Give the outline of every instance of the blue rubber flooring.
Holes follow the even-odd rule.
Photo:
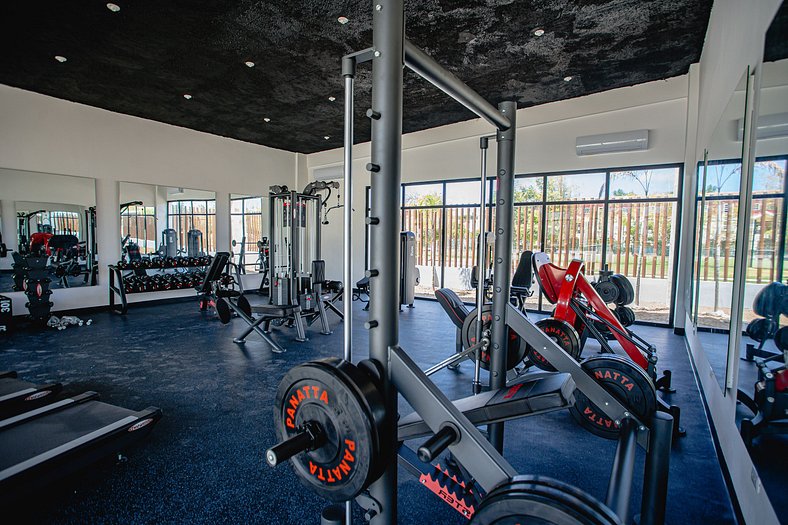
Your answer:
[[[332,314],[334,335],[321,336],[316,325],[308,329],[309,342],[295,343],[292,329],[276,329],[274,336],[289,352],[276,355],[254,334],[242,348],[231,341],[245,326],[238,318],[226,326],[199,312],[196,302],[132,307],[126,317],[105,313],[92,314],[93,325],[60,331],[20,331],[0,342],[0,369],[16,369],[24,379],[36,382],[62,381],[70,392],[97,390],[105,401],[136,410],[157,405],[165,414],[148,439],[116,461],[109,461],[67,479],[14,509],[20,523],[212,523],[245,523],[317,524],[325,502],[304,488],[287,465],[272,470],[265,465],[263,451],[274,443],[273,398],[284,371],[305,360],[342,355],[342,326]],[[672,524],[735,523],[734,517],[684,343],[668,329],[638,326],[636,331],[659,348],[661,366],[672,369],[676,392],[670,401],[682,407],[682,423],[689,435],[674,446],[671,462],[667,522]],[[565,410],[506,423],[506,457],[520,473],[548,475],[575,485],[603,500],[616,444],[580,429]],[[400,343],[421,367],[428,367],[454,351],[454,327],[436,302],[418,300],[414,309],[404,308],[400,316]],[[400,468],[398,523],[465,524],[465,520]],[[443,370],[432,378],[451,399],[469,395],[473,370],[469,361],[457,372]],[[367,357],[367,334],[361,325],[368,315],[355,303],[355,361]],[[633,508],[639,509],[643,455],[639,453]],[[584,355],[593,354],[591,341]],[[401,413],[411,411],[402,401]],[[357,507],[356,521],[364,522]]]

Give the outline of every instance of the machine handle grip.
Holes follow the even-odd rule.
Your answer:
[[[302,452],[313,450],[322,446],[322,438],[323,434],[322,430],[318,424],[313,422],[308,422],[304,425],[303,430],[289,439],[270,448],[266,451],[265,458],[270,467],[274,467],[296,455]]]
[[[445,426],[431,437],[417,449],[417,454],[420,460],[426,463],[430,462],[442,453],[445,449],[456,441],[458,436],[457,432],[452,426]]]

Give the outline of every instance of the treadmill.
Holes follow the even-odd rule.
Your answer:
[[[57,383],[38,385],[18,379],[15,371],[0,372],[0,420],[43,406],[53,400],[62,389],[62,385]]]
[[[161,409],[150,407],[138,412],[100,402],[97,392],[87,392],[80,395],[58,401],[0,421],[0,505],[10,504],[25,492],[38,489],[87,465],[118,452],[147,435],[161,416]]]

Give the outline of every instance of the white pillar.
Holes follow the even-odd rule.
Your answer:
[[[11,200],[0,200],[0,206],[1,210],[2,234],[3,243],[5,243],[8,251],[17,251],[17,225],[15,203]]]
[[[231,231],[230,208],[230,192],[220,191],[215,192],[216,200],[216,251],[230,251],[231,247]]]
[[[119,183],[113,180],[99,179],[96,182],[96,236],[98,248],[99,286],[106,289],[109,282],[109,274],[108,265],[114,264],[120,259],[121,251],[119,202]]]

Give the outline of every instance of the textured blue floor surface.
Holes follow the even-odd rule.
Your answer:
[[[288,465],[273,470],[264,465],[263,451],[274,442],[273,400],[280,378],[291,366],[310,359],[342,355],[342,325],[332,316],[334,335],[321,336],[316,325],[308,330],[309,342],[295,343],[293,330],[279,328],[274,336],[289,352],[276,355],[254,334],[243,348],[231,341],[245,326],[238,318],[226,326],[202,316],[195,302],[134,307],[123,317],[107,313],[93,314],[94,325],[61,331],[19,332],[0,342],[0,369],[16,369],[24,379],[36,382],[61,381],[71,393],[95,389],[105,401],[136,410],[153,405],[161,408],[165,414],[149,438],[126,454],[126,461],[108,462],[58,484],[18,508],[21,523],[250,523],[317,524],[325,502],[301,486]],[[670,524],[734,523],[734,518],[683,341],[667,329],[638,327],[636,331],[660,349],[660,365],[673,370],[674,384],[679,390],[670,400],[682,407],[682,422],[689,434],[673,448],[667,519]],[[603,500],[616,443],[581,430],[565,410],[507,423],[505,456],[519,472],[548,475],[575,485]],[[400,316],[400,344],[422,367],[434,364],[454,350],[454,327],[436,302],[417,301],[415,309],[404,309]],[[400,468],[399,485],[399,523],[465,523],[463,519]],[[451,399],[469,395],[473,367],[466,361],[458,374],[444,369],[432,378]],[[367,357],[367,332],[360,327],[367,316],[356,303],[355,361]],[[640,478],[638,474],[632,503],[639,509]],[[643,453],[639,454],[637,470],[642,473]],[[411,410],[401,401],[402,414]]]

